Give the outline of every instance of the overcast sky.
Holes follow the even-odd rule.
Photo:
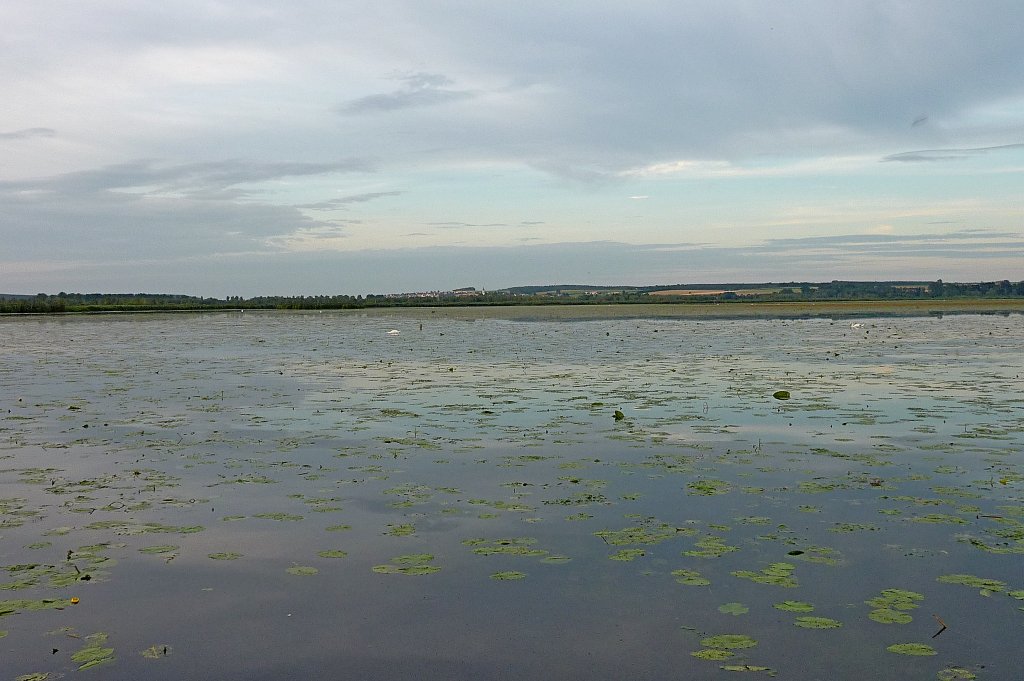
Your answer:
[[[1024,4],[1017,0],[860,2],[853,0],[728,1],[474,0],[175,0],[7,0],[0,10],[0,292],[175,292],[209,296],[388,292],[553,283],[633,284],[854,279],[1024,280]]]

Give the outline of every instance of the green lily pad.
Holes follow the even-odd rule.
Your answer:
[[[526,573],[515,571],[503,571],[491,575],[491,578],[499,581],[514,580],[519,580],[527,577]]]
[[[758,583],[780,586],[790,588],[796,587],[798,584],[797,580],[790,574],[796,569],[793,565],[786,563],[773,563],[766,568],[759,572],[747,571],[735,571],[731,572],[732,575]]]
[[[730,614],[736,616],[745,614],[749,612],[749,608],[742,603],[734,602],[719,605],[718,611],[724,614]]]
[[[700,644],[708,648],[721,649],[741,649],[753,647],[757,645],[756,640],[746,635],[726,634],[703,638]]]
[[[140,652],[141,655],[149,659],[159,659],[167,656],[171,654],[171,646],[163,644],[155,644]]]
[[[609,559],[619,561],[631,561],[644,556],[646,552],[642,549],[623,549],[613,554],[608,556]]]
[[[869,612],[868,617],[874,621],[885,624],[905,624],[912,621],[913,617],[907,613],[888,608],[879,608]]]
[[[155,546],[146,547],[138,549],[139,553],[150,554],[162,554],[175,552],[181,548],[175,545],[157,545]]]
[[[332,558],[342,558],[347,556],[349,554],[345,551],[339,550],[323,550],[318,552],[319,557]]]
[[[702,650],[691,652],[691,655],[700,659],[711,660],[726,660],[735,656],[735,654],[728,650],[720,649],[702,649]]]
[[[114,648],[104,648],[102,644],[106,643],[108,636],[104,633],[98,632],[85,637],[87,645],[72,654],[71,659],[80,665],[77,669],[84,670],[114,661]]]
[[[983,578],[967,574],[950,574],[938,577],[936,581],[949,584],[959,584],[989,591],[1003,591],[1006,587],[1006,583],[998,580]]]
[[[802,628],[815,629],[828,629],[841,627],[842,623],[833,619],[822,617],[803,616],[795,618],[794,625]]]
[[[289,574],[304,576],[316,575],[319,571],[317,568],[309,566],[302,566],[296,565],[286,569]]]
[[[794,612],[810,612],[814,610],[814,606],[811,604],[806,602],[790,600],[787,600],[780,603],[773,604],[773,607],[780,610]]]
[[[239,558],[243,556],[243,554],[234,552],[220,552],[208,554],[208,558],[216,560],[234,560]]]
[[[791,393],[786,390],[779,390],[774,392],[772,396],[777,400],[789,400],[791,397]]]
[[[685,585],[696,586],[703,586],[710,585],[711,581],[704,577],[698,571],[679,569],[671,572],[672,575],[676,577],[677,582]]]
[[[916,656],[929,656],[936,655],[937,651],[929,645],[918,643],[904,643],[902,644],[894,644],[887,647],[888,651],[898,654]]]

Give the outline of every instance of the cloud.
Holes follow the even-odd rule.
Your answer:
[[[952,235],[935,233],[908,236],[851,234],[807,239],[778,239],[734,248],[695,243],[630,244],[612,241],[520,245],[504,247],[437,247],[339,252],[316,249],[313,237],[308,252],[240,251],[232,254],[198,253],[172,259],[153,259],[142,271],[115,257],[65,263],[63,267],[42,256],[38,260],[40,271],[34,275],[32,263],[23,263],[17,275],[8,275],[0,262],[0,290],[16,292],[44,290],[108,290],[102,283],[115,276],[121,290],[163,290],[208,295],[212,289],[223,295],[376,293],[444,289],[470,285],[490,289],[521,285],[581,282],[606,285],[744,282],[829,281],[834,279],[919,280],[942,279],[964,281],[1003,279],[1019,280],[1022,276],[1018,255],[1024,247],[1024,234],[965,230]],[[316,233],[324,239],[335,238],[322,231]]]
[[[105,191],[126,191],[137,190],[152,194],[164,193],[172,194],[225,196],[223,193],[236,188],[239,195],[246,193],[237,189],[239,185],[260,183],[287,177],[319,175],[346,172],[366,172],[371,168],[367,162],[356,159],[347,159],[339,161],[321,163],[299,162],[266,162],[231,160],[170,165],[160,165],[147,159],[105,166],[97,169],[71,172],[48,177],[25,180],[0,181],[0,192],[14,192],[35,191],[81,194]]]
[[[968,148],[934,149],[899,153],[889,155],[883,158],[881,162],[927,162],[957,160],[961,160],[971,157],[1000,151],[1024,148],[1024,143],[1012,143],[986,147]]]
[[[0,140],[16,140],[27,139],[37,137],[52,137],[56,135],[56,131],[52,128],[40,127],[35,127],[7,132],[0,132]]]
[[[371,95],[352,100],[341,105],[336,110],[343,114],[357,114],[394,111],[425,106],[432,106],[464,100],[476,96],[474,92],[466,90],[452,90],[445,87],[454,83],[449,77],[439,74],[418,73],[400,78],[404,83],[403,87],[390,93]]]
[[[380,192],[370,192],[345,196],[314,203],[297,205],[294,207],[306,210],[330,210],[343,209],[349,205],[355,203],[363,203],[372,201],[380,198],[403,195],[403,191],[384,191]]]
[[[159,166],[151,161],[137,161],[41,178],[0,182],[0,237],[10,251],[28,259],[44,255],[72,260],[103,258],[115,253],[127,260],[239,251],[268,250],[270,237],[295,232],[314,234],[332,230],[337,235],[336,221],[313,220],[295,207],[276,205],[253,199],[261,193],[247,185],[292,177],[357,172],[368,168],[362,161],[346,160],[325,163],[249,162],[235,160]]]

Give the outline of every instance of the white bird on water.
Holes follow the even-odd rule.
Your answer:
[[[862,323],[856,322],[858,323],[852,323],[851,326],[852,329],[856,329],[860,328],[864,326],[864,324]]]
[[[387,330],[387,335],[391,336],[395,336],[400,335],[400,331],[396,329],[392,329],[388,331]]]

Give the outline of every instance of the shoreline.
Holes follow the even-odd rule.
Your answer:
[[[971,314],[1000,315],[1024,314],[1024,298],[998,299],[942,299],[815,301],[745,301],[684,303],[514,304],[495,304],[424,306],[409,305],[337,309],[206,308],[125,310],[121,309],[56,312],[0,313],[0,319],[20,318],[152,314],[254,314],[277,313],[308,314],[352,314],[369,316],[450,317],[469,319],[476,318],[502,318],[515,320],[548,319],[582,320],[616,318],[704,318],[727,319],[759,318],[772,319],[893,317],[916,317]]]

